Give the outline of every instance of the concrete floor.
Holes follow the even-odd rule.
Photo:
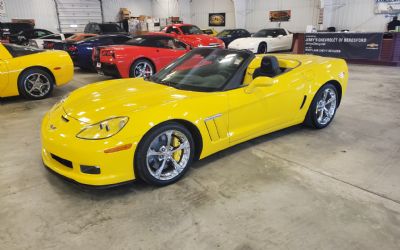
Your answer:
[[[86,84],[105,79],[97,75],[77,71],[72,83],[56,90],[52,98],[40,101],[27,101],[20,98],[0,99],[0,249],[244,249],[400,249],[400,68],[350,65],[350,80],[348,92],[333,123],[327,129],[316,131],[297,126],[247,142],[198,162],[180,182],[164,188],[156,188],[140,183],[103,191],[86,190],[66,182],[46,171],[41,164],[39,129],[42,116],[62,95]]]

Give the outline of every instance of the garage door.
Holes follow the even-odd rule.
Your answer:
[[[102,22],[102,15],[101,0],[55,0],[58,13],[58,17],[60,26],[62,32],[83,32],[85,25],[89,22]]]

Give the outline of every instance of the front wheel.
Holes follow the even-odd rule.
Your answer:
[[[267,44],[263,42],[264,43],[260,43],[258,47],[257,54],[266,54],[267,52]]]
[[[18,87],[20,95],[26,98],[31,99],[43,99],[47,97],[52,93],[53,87],[55,83],[52,77],[45,71],[41,69],[37,68],[33,68],[28,70],[27,70],[20,75],[18,82]]]
[[[130,69],[129,76],[129,77],[133,78],[140,77],[149,77],[153,75],[155,71],[155,70],[151,62],[145,59],[140,59],[133,63]]]
[[[150,184],[158,186],[163,186],[171,184],[180,179],[187,171],[193,160],[195,148],[193,138],[189,130],[180,124],[178,123],[173,122],[164,124],[153,130],[142,139],[135,156],[135,169],[140,178]]]
[[[305,120],[305,124],[313,128],[319,129],[327,127],[332,121],[335,115],[337,109],[338,103],[338,95],[337,90],[335,86],[329,83],[320,88],[320,89],[315,96],[311,104],[309,109]]]

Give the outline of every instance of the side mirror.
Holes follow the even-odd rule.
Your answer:
[[[260,88],[273,86],[275,84],[277,80],[275,80],[272,78],[260,76],[258,77],[256,77],[249,85],[246,89],[246,93],[252,93],[255,88]]]

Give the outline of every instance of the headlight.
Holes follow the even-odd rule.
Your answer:
[[[127,123],[129,119],[128,117],[114,117],[86,127],[79,132],[76,136],[77,138],[91,140],[105,139],[113,136],[123,129],[124,127]]]

